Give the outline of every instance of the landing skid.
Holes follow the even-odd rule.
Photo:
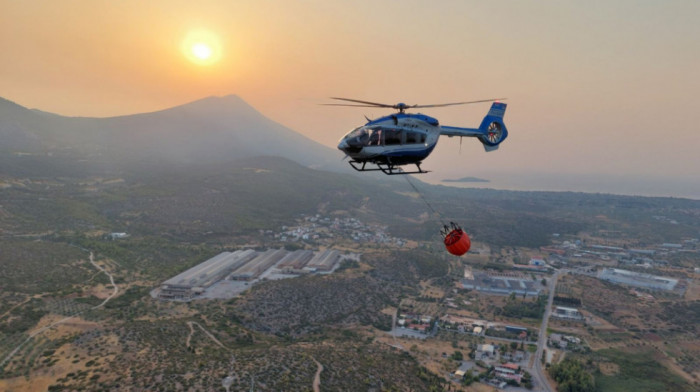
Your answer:
[[[421,174],[430,172],[428,171],[422,170],[419,163],[415,163],[417,170],[415,171],[406,171],[398,165],[391,164],[377,163],[371,162],[371,164],[376,166],[367,168],[366,166],[368,162],[366,161],[360,161],[352,160],[348,163],[357,171],[381,171],[385,174],[390,175]]]

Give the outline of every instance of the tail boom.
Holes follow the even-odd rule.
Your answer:
[[[503,120],[507,104],[499,102],[494,102],[489,111],[482,121],[481,125],[477,128],[466,128],[446,126],[441,126],[440,134],[445,136],[474,137],[478,138],[483,145],[486,151],[492,151],[498,149],[499,145],[507,138],[508,132]]]

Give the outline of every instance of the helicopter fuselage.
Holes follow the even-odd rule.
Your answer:
[[[348,133],[340,140],[338,148],[350,157],[354,162],[381,164],[394,166],[419,163],[431,153],[437,143],[440,133],[438,120],[422,114],[397,113],[391,115],[372,120]]]

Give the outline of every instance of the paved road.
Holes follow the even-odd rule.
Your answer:
[[[548,291],[549,289],[549,296],[543,317],[542,324],[539,332],[537,350],[534,359],[534,371],[533,378],[537,380],[537,384],[542,391],[553,392],[550,385],[547,381],[542,364],[541,360],[544,349],[546,345],[547,337],[547,330],[548,322],[551,311],[556,285],[560,272],[561,271],[556,271],[554,275],[549,280]]]

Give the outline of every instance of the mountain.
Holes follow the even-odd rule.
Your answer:
[[[287,158],[309,167],[341,168],[341,163],[337,152],[314,141],[267,118],[237,96],[210,97],[179,106],[155,112],[106,118],[67,117],[26,108],[4,99],[0,99],[0,154],[3,158],[4,167],[22,167],[8,157],[27,160],[27,156],[45,160],[46,164],[62,162],[67,158],[76,158],[95,164],[123,166],[132,166],[136,163],[175,165],[218,163],[254,156],[277,156]]]

